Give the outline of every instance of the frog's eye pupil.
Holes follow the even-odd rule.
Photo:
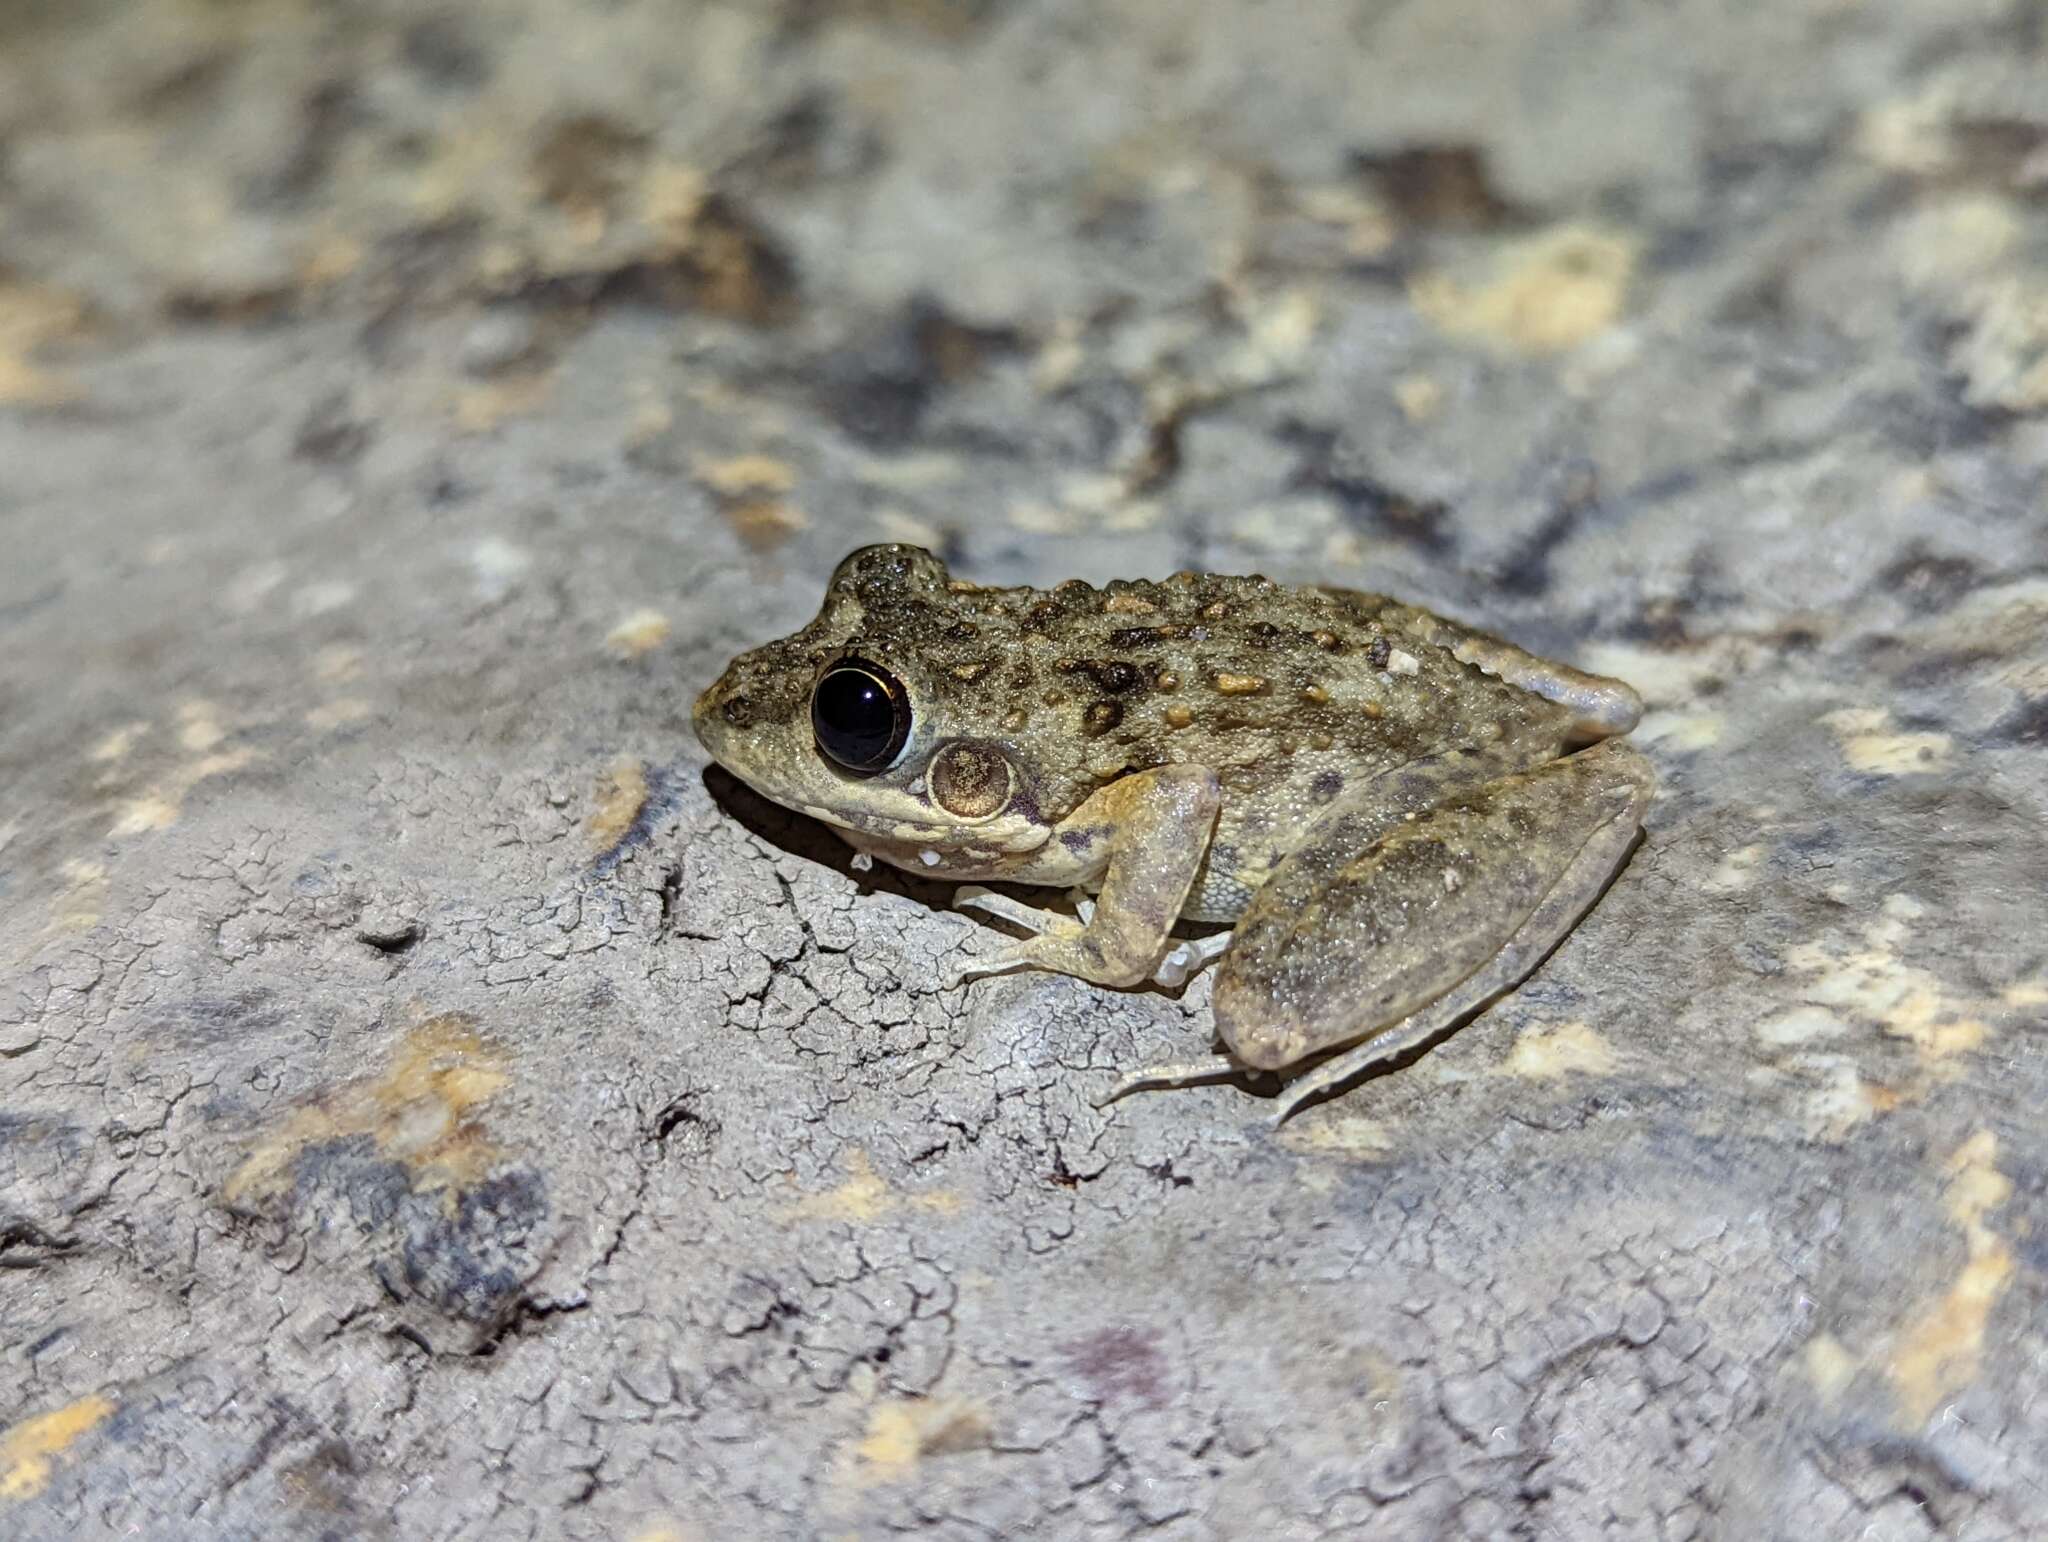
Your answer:
[[[846,770],[870,775],[889,766],[908,737],[911,724],[911,706],[900,680],[881,667],[863,659],[848,658],[834,665],[818,680],[812,695],[811,712],[815,738],[822,751]]]

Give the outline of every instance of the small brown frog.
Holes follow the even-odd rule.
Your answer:
[[[1328,1055],[1283,1092],[1279,1118],[1373,1065],[1422,1046],[1522,979],[1591,905],[1629,850],[1656,784],[1650,764],[1622,740],[1642,710],[1628,685],[1545,660],[1424,610],[1372,594],[1184,572],[1162,581],[1068,582],[1049,590],[984,587],[952,578],[936,556],[905,544],[857,549],[835,570],[818,617],[796,633],[739,656],[695,704],[694,728],[715,760],[768,799],[831,824],[858,853],[922,875],[1082,889],[1077,921],[971,886],[955,900],[1033,933],[961,969],[952,982],[1031,966],[1111,986],[1174,985],[1221,956],[1212,1002],[1223,1054],[1128,1075],[1109,1095],[1255,1071],[1288,1071]],[[1185,941],[1171,935],[1178,920],[1236,923],[1233,931]]]

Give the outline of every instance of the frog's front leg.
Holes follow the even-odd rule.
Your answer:
[[[1042,968],[1114,987],[1131,987],[1153,976],[1167,951],[1168,940],[1208,847],[1222,797],[1217,777],[1205,767],[1184,764],[1163,767],[1122,778],[1097,792],[1065,823],[1078,830],[1107,831],[1108,855],[1096,904],[1080,924],[1017,907],[980,906],[1043,930],[990,955],[970,962],[956,973],[953,983],[1025,967]]]

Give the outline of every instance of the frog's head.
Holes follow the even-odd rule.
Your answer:
[[[951,580],[941,560],[919,548],[893,544],[859,548],[835,569],[819,616],[796,633],[738,656],[695,704],[692,723],[703,745],[720,764],[770,800],[847,830],[854,844],[896,862],[961,871],[1034,850],[1048,838],[1046,768],[1035,766],[1017,705],[1031,669],[1015,629],[1013,591],[988,590]]]

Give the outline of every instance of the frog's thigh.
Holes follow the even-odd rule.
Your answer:
[[[963,979],[1028,967],[1042,968],[1112,986],[1132,986],[1154,975],[1208,845],[1222,798],[1215,774],[1205,767],[1184,764],[1164,767],[1123,778],[1096,794],[1076,817],[1078,823],[1111,827],[1109,858],[1094,908],[1083,926],[1052,928],[969,964],[958,977]]]
[[[1406,1022],[1484,971],[1493,993],[1517,983],[1591,903],[1627,850],[1654,788],[1654,774],[1644,758],[1622,741],[1610,740],[1569,757],[1458,792],[1368,844],[1344,846],[1345,819],[1326,819],[1317,842],[1291,855],[1256,894],[1221,965],[1213,1000],[1218,1033],[1231,1053],[1248,1066],[1276,1070]]]

